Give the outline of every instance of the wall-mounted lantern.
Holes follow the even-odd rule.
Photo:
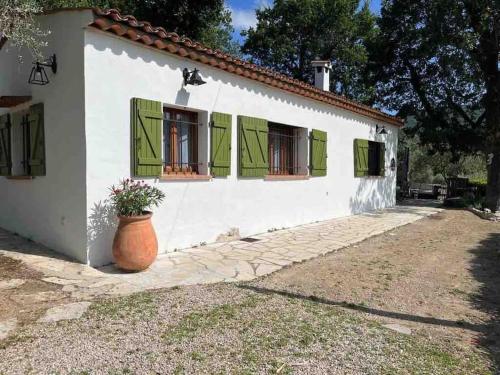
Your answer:
[[[395,158],[392,158],[391,160],[390,167],[391,171],[395,171],[396,169],[396,162]]]
[[[195,68],[193,71],[189,71],[186,67],[183,71],[184,85],[191,85],[198,86],[202,85],[206,83],[201,77],[199,73],[199,70]]]
[[[376,134],[380,135],[384,135],[388,134],[386,129],[384,124],[384,126],[379,126],[377,123],[376,128]]]
[[[40,85],[45,85],[49,83],[49,80],[44,68],[45,67],[49,67],[55,75],[57,72],[57,61],[55,53],[47,61],[43,62],[37,62],[39,61],[33,63],[34,67],[32,68],[28,82],[29,84]]]

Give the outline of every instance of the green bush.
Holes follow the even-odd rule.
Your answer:
[[[485,207],[485,203],[486,201],[484,196],[473,196],[466,199],[465,202],[468,205],[466,206],[471,206],[477,209],[483,210]]]
[[[476,186],[486,186],[487,184],[487,178],[483,177],[474,177],[469,179],[469,185]]]
[[[435,175],[432,179],[432,183],[434,184],[445,185],[446,183],[446,182],[442,175]]]
[[[152,207],[157,207],[162,202],[165,197],[165,194],[157,188],[148,185],[143,181],[135,181],[131,179],[121,180],[119,187],[112,186],[110,197],[113,205],[119,216],[137,216],[145,214],[146,210]]]
[[[444,200],[443,205],[444,207],[455,208],[464,208],[468,206],[468,205],[465,199],[461,197],[456,197],[458,198],[448,198]]]

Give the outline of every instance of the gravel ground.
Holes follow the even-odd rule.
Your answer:
[[[127,297],[97,300],[83,317],[78,320],[44,324],[26,323],[15,335],[0,343],[0,374],[147,374],[216,373],[249,374],[259,373],[342,374],[494,374],[498,360],[496,315],[499,299],[500,277],[497,273],[500,226],[483,221],[464,211],[447,211],[434,218],[429,218],[332,254],[285,269],[265,278],[247,284],[222,284],[185,287],[135,294]],[[413,329],[410,336],[383,327],[387,323],[397,323]]]

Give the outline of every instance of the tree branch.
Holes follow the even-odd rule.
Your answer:
[[[453,101],[452,96],[452,94],[449,88],[445,87],[445,90],[447,94],[447,101],[450,107],[460,116],[467,122],[474,127],[479,126],[483,120],[484,120],[486,111],[482,111],[484,112],[474,121],[470,115],[464,110],[462,106]]]
[[[435,119],[439,121],[443,121],[442,117],[435,110],[425,94],[420,78],[415,68],[409,61],[405,59],[404,63],[410,73],[410,83],[415,91],[426,111],[430,117]]]
[[[483,111],[483,112],[476,120],[474,124],[475,127],[476,125],[476,127],[480,125],[485,119],[486,113],[486,111]]]

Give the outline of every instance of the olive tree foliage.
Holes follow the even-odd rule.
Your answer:
[[[223,0],[157,0],[145,1],[123,0],[0,0],[0,36],[8,39],[12,45],[27,48],[37,60],[43,60],[42,50],[46,43],[45,37],[49,34],[50,30],[42,30],[36,22],[35,15],[42,12],[63,8],[95,7],[106,8],[115,8],[124,14],[130,14],[141,20],[148,21],[155,26],[161,26],[168,30],[201,42],[213,49],[218,49],[234,55],[240,55],[239,44],[232,39],[232,34],[234,30],[232,26],[231,12],[226,8]]]
[[[239,44],[232,39],[233,30],[231,12],[227,9],[223,0],[151,0],[145,1],[125,0],[37,0],[38,4],[42,6],[44,10],[63,8],[86,7],[112,8],[117,9],[123,14],[131,14],[141,21],[148,21],[154,26],[161,26],[167,30],[200,42],[212,48],[236,55],[240,54]]]
[[[36,0],[0,0],[0,38],[9,40],[13,46],[20,48],[25,48],[29,50],[35,59],[41,60],[43,57],[41,50],[46,44],[45,37],[49,34],[49,30],[42,30],[37,23],[34,17],[35,14],[40,12],[42,9]]]
[[[428,145],[423,145],[418,136],[413,136],[403,132],[400,134],[399,151],[409,148],[409,180],[413,183],[446,183],[449,178],[458,177],[466,177],[475,180],[486,180],[487,173],[486,156],[480,152],[474,153],[463,153],[465,152],[454,153],[447,151],[441,153],[437,153]]]

